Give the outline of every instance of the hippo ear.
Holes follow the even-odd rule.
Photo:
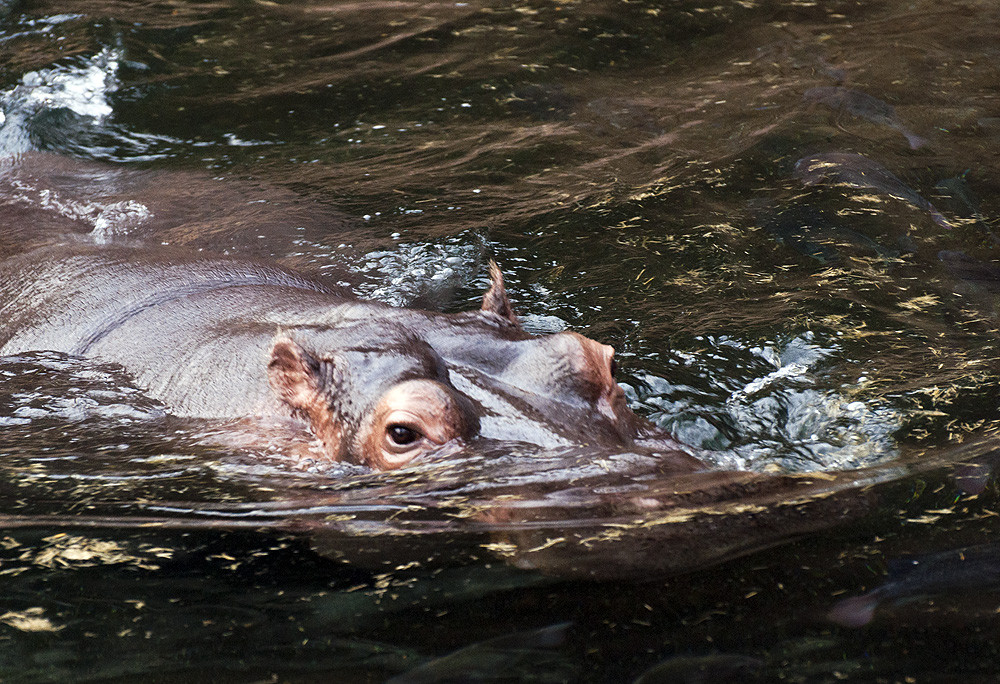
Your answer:
[[[502,273],[495,261],[491,260],[489,266],[491,282],[491,286],[484,295],[480,311],[492,313],[519,327],[519,322],[506,293]]]
[[[330,384],[329,377],[332,373],[332,361],[318,358],[290,338],[283,336],[277,339],[272,348],[268,371],[269,382],[279,399],[295,413],[307,419],[314,433],[324,445],[328,455],[334,460],[340,460],[342,436],[343,430],[336,420],[323,388]]]

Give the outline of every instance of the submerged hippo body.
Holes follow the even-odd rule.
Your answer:
[[[586,445],[660,452],[670,468],[684,473],[703,467],[665,433],[631,413],[614,378],[613,349],[572,332],[536,337],[522,331],[507,299],[499,269],[491,267],[492,284],[478,311],[448,314],[394,308],[353,298],[349,293],[291,271],[262,263],[188,253],[121,246],[63,245],[23,253],[0,263],[0,355],[46,349],[119,363],[149,393],[177,415],[221,419],[292,416],[308,423],[328,458],[366,464],[376,468],[396,468],[443,444],[482,438],[521,441],[545,447]]]

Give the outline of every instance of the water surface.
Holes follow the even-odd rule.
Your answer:
[[[736,681],[989,681],[997,669],[994,594],[969,592],[969,579],[879,606],[866,627],[842,628],[825,617],[837,601],[883,584],[890,559],[987,543],[996,525],[997,331],[997,45],[1000,11],[990,2],[528,2],[7,3],[0,7],[0,202],[7,217],[0,246],[8,254],[55,237],[100,241],[142,240],[279,260],[388,303],[451,311],[474,307],[487,283],[483,263],[496,257],[526,328],[538,333],[572,329],[616,346],[629,403],[722,467],[801,478],[803,495],[793,500],[748,486],[721,489],[711,477],[668,483],[635,454],[595,463],[585,452],[544,453],[506,445],[385,476],[350,467],[302,467],[277,445],[236,427],[177,420],[112,367],[44,352],[0,359],[0,507],[2,678],[14,681],[395,681],[627,682],[692,681],[707,670]],[[784,543],[727,561],[757,548],[754,535]]]

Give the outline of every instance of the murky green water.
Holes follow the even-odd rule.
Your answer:
[[[725,681],[986,682],[998,670],[997,568],[945,563],[934,577],[885,578],[893,558],[989,544],[997,524],[993,447],[998,418],[998,89],[1000,10],[991,2],[486,2],[0,3],[0,214],[0,249],[12,254],[55,232],[106,241],[135,238],[276,259],[393,304],[455,311],[474,306],[487,283],[482,265],[491,255],[501,263],[525,327],[537,333],[573,329],[615,346],[631,404],[722,467],[804,475],[798,496],[711,481],[661,482],[631,456],[596,464],[583,453],[490,452],[383,476],[348,467],[314,473],[240,428],[177,420],[148,399],[117,369],[45,352],[0,360],[0,680],[16,682],[493,682],[682,682]],[[872,620],[862,627],[841,627],[826,616],[833,606],[889,581]],[[724,562],[725,558],[779,541],[776,547]]]

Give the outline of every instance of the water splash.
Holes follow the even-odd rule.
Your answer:
[[[119,424],[163,418],[166,414],[161,405],[145,396],[141,391],[130,384],[122,372],[108,366],[54,352],[36,352],[0,358],[0,426],[27,425],[37,421],[51,419],[68,422],[78,422],[92,418],[112,421]]]
[[[95,55],[74,57],[50,67],[27,72],[13,88],[0,93],[0,158],[35,151],[71,152],[76,155],[105,160],[143,162],[170,156],[182,142],[169,136],[131,131],[114,121],[113,95],[123,87],[118,74],[126,58],[121,47],[103,47]],[[48,32],[55,24],[80,18],[76,15],[61,15],[47,18],[35,32]]]
[[[105,47],[93,57],[73,59],[64,64],[25,73],[17,86],[0,95],[0,108],[2,115],[0,130],[0,156],[8,156],[42,148],[38,143],[44,136],[46,127],[71,123],[58,120],[61,115],[78,124],[91,125],[104,123],[112,114],[113,110],[108,96],[119,89],[118,73],[122,59],[121,49]]]
[[[422,308],[443,309],[449,305],[456,290],[467,285],[481,275],[484,244],[480,236],[467,232],[435,242],[399,242],[392,247],[373,250],[358,256],[348,244],[330,245],[304,238],[293,240],[294,251],[289,255],[324,274],[341,279],[340,284],[351,289],[360,298],[378,301],[397,307],[418,305]]]
[[[787,339],[754,344],[730,336],[698,338],[708,349],[695,353],[677,353],[678,364],[683,367],[683,376],[695,375],[709,380],[710,388],[686,383],[680,376],[675,383],[645,372],[637,374],[638,388],[626,387],[632,401],[656,422],[672,431],[682,442],[708,451],[707,457],[726,468],[803,472],[857,468],[883,462],[897,455],[893,434],[904,424],[899,411],[870,399],[863,400],[867,378],[861,375],[856,382],[830,387],[829,372],[823,367],[841,352],[834,341],[818,343],[812,331]]]
[[[8,194],[5,198],[6,202],[35,206],[62,216],[72,221],[90,225],[92,228],[89,235],[97,244],[106,244],[116,239],[126,237],[153,217],[153,213],[143,204],[134,200],[126,200],[111,202],[102,202],[70,197],[50,188],[43,187],[29,179],[16,178],[11,180]]]
[[[374,277],[374,283],[360,288],[358,294],[366,298],[384,302],[393,306],[404,306],[429,295],[436,301],[473,279],[478,272],[482,254],[482,245],[467,244],[468,235],[440,243],[400,243],[393,249],[370,252],[355,268],[356,272]]]

